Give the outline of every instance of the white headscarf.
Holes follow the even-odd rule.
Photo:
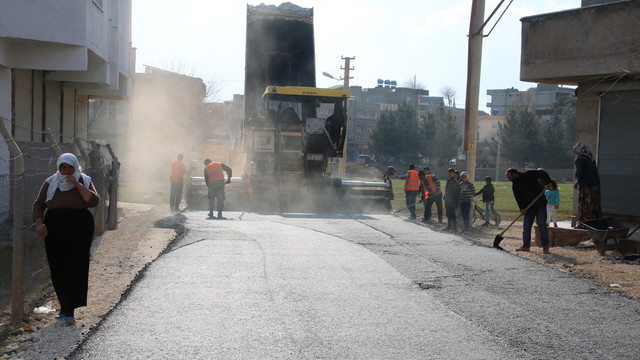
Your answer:
[[[76,186],[71,182],[66,182],[66,175],[61,174],[59,170],[62,163],[65,163],[74,167],[74,175],[76,179],[83,178],[83,185],[88,187],[91,179],[88,175],[83,174],[77,158],[73,153],[64,153],[57,159],[57,172],[49,177],[45,180],[49,185],[45,202],[46,202],[52,199],[57,188],[61,191],[68,191],[74,188]]]

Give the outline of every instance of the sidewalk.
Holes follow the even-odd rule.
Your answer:
[[[92,248],[93,258],[90,265],[88,300],[88,306],[76,310],[77,326],[66,326],[54,319],[59,306],[52,288],[48,287],[38,306],[44,306],[51,301],[55,311],[50,314],[28,314],[28,321],[19,326],[11,326],[12,332],[26,325],[38,328],[36,332],[24,332],[10,339],[0,354],[11,354],[13,358],[19,359],[52,358],[65,357],[88,333],[119,301],[141,270],[159,256],[176,235],[174,228],[156,228],[156,221],[165,218],[168,222],[179,221],[181,217],[171,215],[166,205],[118,203],[118,228],[104,233],[95,239]],[[8,316],[5,320],[4,315],[0,322],[2,327],[10,326]]]

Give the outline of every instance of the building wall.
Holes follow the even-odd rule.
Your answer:
[[[131,105],[131,119],[129,124],[128,153],[122,162],[121,174],[124,180],[141,181],[164,182],[168,180],[168,166],[176,157],[178,153],[191,154],[194,144],[205,139],[210,130],[210,124],[205,122],[203,101],[206,93],[206,87],[201,79],[147,66],[146,72],[136,74],[133,90],[133,101]]]
[[[581,81],[587,81],[595,76],[604,77],[608,74],[618,74],[623,75],[640,71],[640,57],[633,55],[640,46],[640,37],[637,36],[640,16],[640,1],[620,1],[604,5],[584,7],[577,9],[522,18],[522,42],[520,76],[523,81],[576,85]]]
[[[57,141],[67,148],[74,149],[73,138],[80,138],[86,147],[89,141],[87,128],[88,100],[90,96],[107,97],[126,101],[130,88],[129,84],[135,59],[131,44],[131,0],[103,0],[101,6],[90,0],[68,0],[52,1],[42,0],[20,1],[0,0],[0,113],[15,140],[23,144],[47,142],[43,132],[50,129]],[[11,174],[10,155],[5,144],[0,144],[0,174]],[[0,186],[0,199],[8,198],[12,186],[7,177]],[[25,185],[39,188],[41,184],[33,182],[34,176],[27,175]],[[0,213],[8,213],[10,202],[3,200],[0,204]],[[25,146],[23,151],[28,152],[31,147]]]
[[[559,84],[577,84],[577,112],[575,141],[587,144],[596,156],[600,173],[603,215],[640,218],[640,199],[638,193],[630,189],[628,185],[639,182],[640,144],[636,139],[640,129],[640,83],[636,80],[640,75],[640,59],[637,55],[640,39],[637,31],[640,27],[640,1],[593,1],[583,0],[583,8],[556,13],[539,15],[523,18],[522,36],[521,79],[527,81],[540,81]],[[574,214],[577,214],[577,191],[574,195]]]
[[[523,101],[528,102],[530,106],[534,108],[539,115],[544,115],[546,110],[550,109],[556,100],[564,96],[575,97],[575,88],[571,87],[561,87],[557,85],[543,84],[537,84],[537,86],[524,91],[520,91],[514,88],[504,89],[491,89],[487,90],[487,95],[491,96],[491,101],[486,104],[491,108],[492,115],[507,115],[509,110],[516,104]]]

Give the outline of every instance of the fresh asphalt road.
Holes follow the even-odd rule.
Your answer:
[[[206,212],[188,212],[184,224],[189,232],[147,268],[126,297],[71,355],[70,359],[488,359],[615,359],[637,357],[640,303],[534,262],[473,242],[472,235],[460,236],[434,231],[418,223],[392,215],[322,216],[304,214],[262,215],[252,213],[226,212],[227,220],[205,220]]]

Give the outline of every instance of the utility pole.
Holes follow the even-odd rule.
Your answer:
[[[467,155],[467,170],[470,181],[475,181],[476,154],[477,132],[479,101],[481,66],[483,36],[482,31],[483,27],[485,4],[485,0],[473,0],[472,4],[469,34],[468,57],[468,67],[466,97],[465,116],[465,135],[464,142]]]
[[[346,57],[342,56],[341,59],[345,61],[345,66],[340,69],[344,70],[343,85],[343,89],[349,90],[349,81],[352,77],[349,76],[350,71],[355,69],[350,66],[350,61],[355,59],[355,57]],[[347,146],[347,142],[348,134],[345,134],[345,139],[342,151],[342,156],[339,161],[339,178],[344,178],[346,174],[346,168]],[[345,124],[345,130],[347,125]]]

